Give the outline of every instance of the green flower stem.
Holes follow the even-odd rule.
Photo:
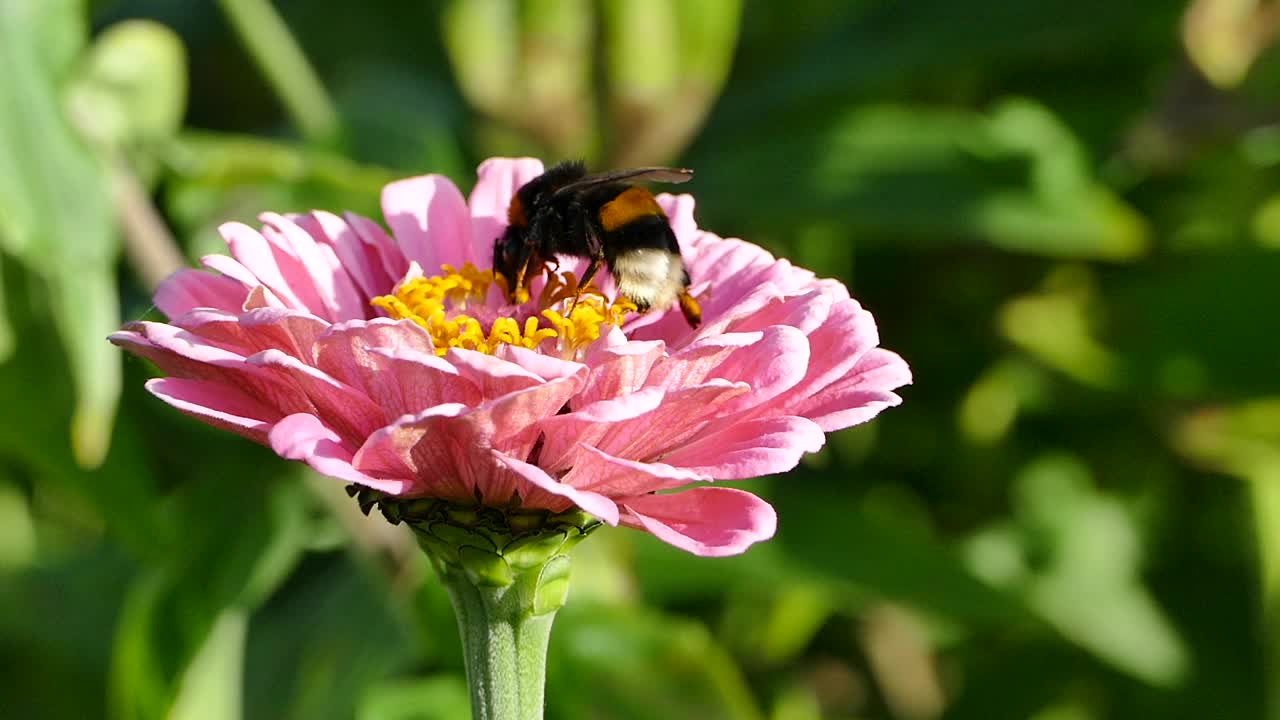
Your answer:
[[[470,692],[472,716],[475,720],[541,720],[543,716],[546,657],[555,611],[535,615],[516,585],[504,587],[488,587],[473,583],[467,574],[446,569],[439,573],[455,609],[464,650],[467,680]]]
[[[408,524],[449,593],[459,624],[474,720],[542,720],[543,714],[546,660],[552,622],[568,595],[571,548],[602,523],[577,509],[560,512],[509,507],[499,508],[431,498],[399,499],[371,489],[352,486],[348,490],[366,514],[376,505],[390,522]]]
[[[338,116],[333,103],[300,47],[275,9],[267,0],[219,0],[223,11],[275,92],[280,98],[304,137],[309,140],[323,143],[335,139],[338,128]]]

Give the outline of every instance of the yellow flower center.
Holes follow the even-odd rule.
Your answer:
[[[590,285],[579,293],[576,279],[572,273],[549,273],[546,286],[540,294],[534,314],[520,321],[513,317],[499,316],[490,320],[486,329],[476,313],[467,314],[468,302],[483,308],[489,287],[496,282],[505,287],[504,279],[490,270],[481,270],[466,262],[461,268],[443,264],[440,276],[409,278],[401,282],[392,294],[372,298],[371,304],[384,310],[393,319],[409,319],[430,333],[437,355],[445,355],[449,347],[457,347],[491,354],[504,343],[534,350],[545,341],[555,338],[561,355],[569,358],[581,348],[599,338],[602,325],[620,325],[628,313],[637,309],[626,299],[611,302]]]

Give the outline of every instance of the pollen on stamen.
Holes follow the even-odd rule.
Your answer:
[[[371,305],[383,309],[392,319],[409,319],[430,334],[437,355],[444,356],[452,346],[490,354],[504,344],[535,350],[545,341],[558,337],[559,353],[571,355],[600,336],[600,326],[607,324],[620,325],[627,313],[635,310],[635,306],[626,300],[611,303],[592,287],[579,292],[576,278],[569,272],[565,278],[553,274],[539,300],[538,308],[560,303],[563,312],[549,309],[521,320],[504,316],[488,319],[487,331],[480,319],[465,311],[469,302],[483,306],[490,285],[504,280],[490,271],[482,271],[468,263],[459,268],[443,265],[440,275],[410,277],[400,283],[392,294],[372,298]]]

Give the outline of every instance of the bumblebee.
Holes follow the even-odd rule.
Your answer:
[[[667,218],[650,191],[630,183],[637,181],[683,183],[690,179],[693,170],[655,167],[628,169],[591,175],[580,161],[560,162],[518,189],[508,207],[508,229],[495,241],[493,269],[507,279],[509,300],[525,287],[531,275],[548,263],[557,264],[556,255],[583,257],[589,261],[578,286],[585,287],[603,265],[616,281],[619,294],[634,303],[641,312],[678,304],[688,323],[696,328],[701,319],[699,307],[687,290],[691,282]]]

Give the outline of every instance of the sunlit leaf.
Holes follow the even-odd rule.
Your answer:
[[[732,185],[713,180],[698,188],[700,208],[709,203],[717,215],[751,219],[756,225],[774,229],[808,222],[811,217],[839,219],[865,243],[904,237],[920,248],[936,248],[961,241],[981,241],[1006,251],[1060,257],[1126,260],[1142,255],[1148,243],[1148,230],[1142,217],[1093,177],[1080,145],[1050,112],[1029,100],[1013,100],[1000,105],[990,113],[895,106],[867,106],[807,120],[808,124],[783,133],[772,129],[757,136],[741,138],[733,153],[704,158],[695,154],[693,164],[705,166],[714,178],[734,178]]]
[[[190,703],[210,686],[228,689],[227,663],[238,663],[244,630],[235,613],[253,610],[286,576],[302,549],[299,519],[302,508],[296,489],[283,484],[267,490],[241,486],[212,488],[205,482],[179,501],[178,510],[189,513],[180,544],[175,544],[159,564],[143,571],[130,589],[117,631],[110,683],[110,706],[117,717],[144,720],[169,717],[176,702]],[[226,499],[228,491],[237,491],[239,503]],[[213,491],[222,498],[211,503],[204,496]],[[184,712],[197,712],[195,705],[181,706]],[[245,512],[238,503],[248,504],[256,512]],[[203,509],[199,514],[192,513],[192,506]]]
[[[649,611],[586,605],[576,607],[571,603],[559,615],[548,661],[548,717],[582,720],[597,717],[599,708],[608,706],[611,716],[622,720],[661,717],[699,717],[711,719],[760,720],[762,716],[729,654],[714,642],[705,628],[694,622],[659,615]]]
[[[613,146],[608,164],[621,167],[666,162],[682,150],[702,123],[723,87],[735,49],[741,10],[741,0],[719,0],[691,3],[674,0],[611,0],[603,4],[604,36]]]
[[[1024,588],[1028,605],[1065,637],[1123,671],[1156,685],[1171,686],[1179,682],[1189,669],[1188,649],[1139,578],[1143,551],[1133,518],[1120,502],[1093,489],[1088,469],[1071,456],[1044,457],[1027,467],[1017,483],[1017,526],[1026,544],[1020,551],[1038,562],[1001,574],[1004,582]],[[976,566],[992,570],[990,549],[975,557]],[[1003,537],[1016,542],[1014,534]]]
[[[164,26],[150,21],[134,20],[111,26],[95,39],[69,92],[68,105],[76,126],[84,135],[109,146],[130,142],[155,142],[163,140],[177,131],[186,108],[186,61],[184,47],[175,33]]]
[[[225,611],[217,618],[203,644],[184,673],[176,700],[168,716],[169,720],[235,720],[242,716],[242,684],[245,637],[248,629],[248,615],[243,609],[233,608]]]
[[[29,32],[33,2],[10,0],[0,5],[0,65],[6,68],[6,82],[0,84],[0,243],[50,282],[56,321],[68,354],[77,395],[77,406],[72,427],[72,448],[81,466],[96,466],[102,462],[108,446],[120,384],[120,353],[101,349],[103,338],[120,324],[114,289],[114,267],[118,246],[105,169],[74,134],[63,114],[52,71],[43,66],[37,39]]]
[[[443,676],[417,681],[404,681],[379,685],[368,691],[356,714],[356,720],[453,720],[468,717],[470,713],[468,693],[464,678],[455,676]]]
[[[1016,621],[1027,617],[1021,603],[1012,595],[991,587],[970,573],[952,552],[910,526],[879,513],[869,513],[853,501],[813,487],[779,494],[775,502],[782,520],[777,541],[786,548],[790,562],[819,571],[829,578],[852,583],[877,596],[895,600],[946,618],[979,625]]]

